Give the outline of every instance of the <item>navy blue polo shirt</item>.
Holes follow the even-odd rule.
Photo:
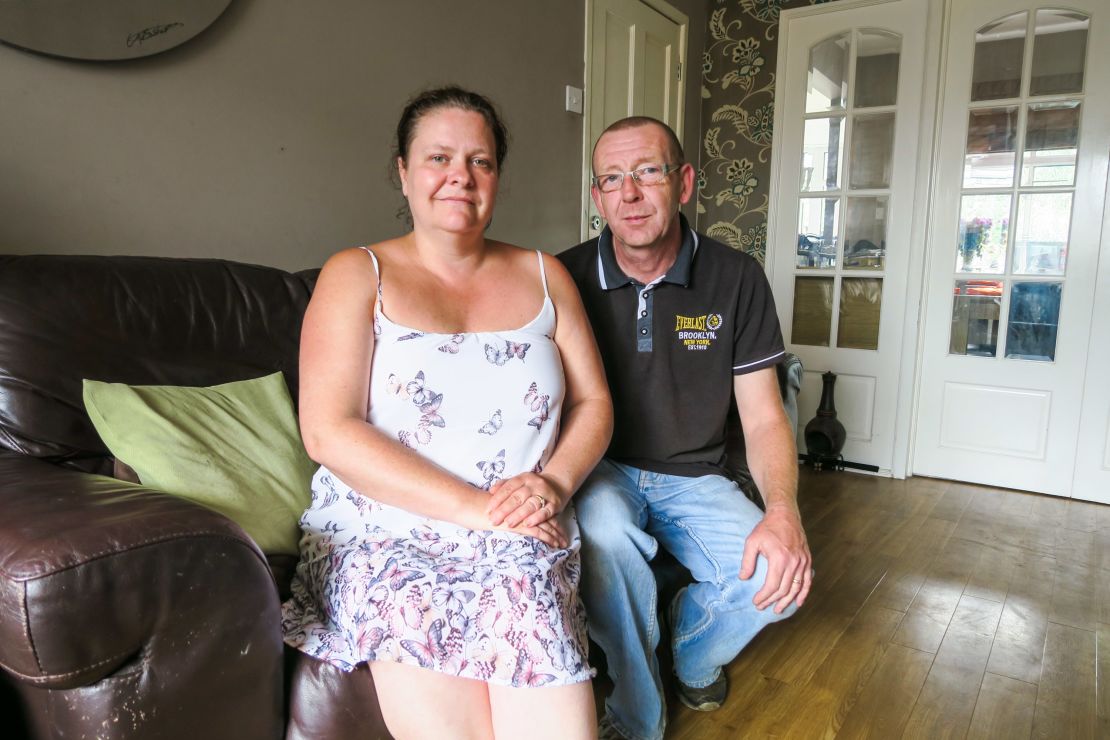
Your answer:
[[[611,230],[558,255],[577,283],[600,348],[614,404],[615,428],[607,457],[653,472],[689,476],[723,472],[726,419],[733,401],[733,376],[772,366],[784,359],[785,349],[770,288],[761,265],[754,258],[691,230],[681,215],[683,240],[675,262],[666,274],[646,286],[624,274],[614,257]]]

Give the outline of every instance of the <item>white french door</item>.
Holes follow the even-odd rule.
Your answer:
[[[1102,377],[1110,361],[1107,317],[1110,313],[1110,249],[1100,259],[1110,142],[1110,87],[1104,77],[1110,66],[1110,1],[1069,0],[1066,4],[1032,0],[979,0],[947,3],[948,29],[942,60],[940,127],[930,218],[922,353],[912,471],[920,474],[1110,502],[1110,441],[1110,392]]]
[[[895,426],[900,376],[912,363],[903,362],[902,337],[910,259],[916,253],[911,240],[924,66],[928,0],[894,0],[886,2],[835,3],[783,13],[778,65],[769,264],[775,298],[788,349],[801,357],[805,371],[799,402],[799,449],[805,450],[803,433],[821,398],[822,372],[836,372],[836,407],[847,432],[844,459],[874,465],[885,474],[893,473]]]

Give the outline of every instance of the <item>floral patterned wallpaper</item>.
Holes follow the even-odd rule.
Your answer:
[[[830,0],[716,0],[711,12],[702,69],[702,135],[697,197],[697,223],[700,231],[726,244],[749,253],[763,263],[766,255],[767,224],[779,15],[781,9],[834,1]]]

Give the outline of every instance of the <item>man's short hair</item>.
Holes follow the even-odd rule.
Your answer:
[[[669,154],[674,161],[665,164],[681,164],[685,163],[683,148],[677,136],[671,127],[662,121],[649,116],[631,116],[616,121],[608,126],[598,138],[591,153],[591,168],[593,168],[597,144],[607,133],[633,128],[650,125],[658,126],[665,134],[668,141]]]

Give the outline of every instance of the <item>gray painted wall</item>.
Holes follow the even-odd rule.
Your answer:
[[[227,258],[294,269],[320,265],[335,250],[403,233],[406,225],[394,215],[403,200],[388,177],[391,134],[402,105],[416,90],[452,81],[488,93],[502,109],[513,137],[491,236],[557,253],[578,240],[582,117],[564,111],[564,86],[583,82],[584,7],[583,2],[526,0],[375,2],[352,0],[306,3],[289,0],[234,0],[225,15],[194,41],[159,56],[123,63],[84,63],[51,59],[0,45],[0,253],[125,254]],[[670,0],[691,18],[687,89],[687,151],[697,153],[700,136],[700,65],[709,0]]]

